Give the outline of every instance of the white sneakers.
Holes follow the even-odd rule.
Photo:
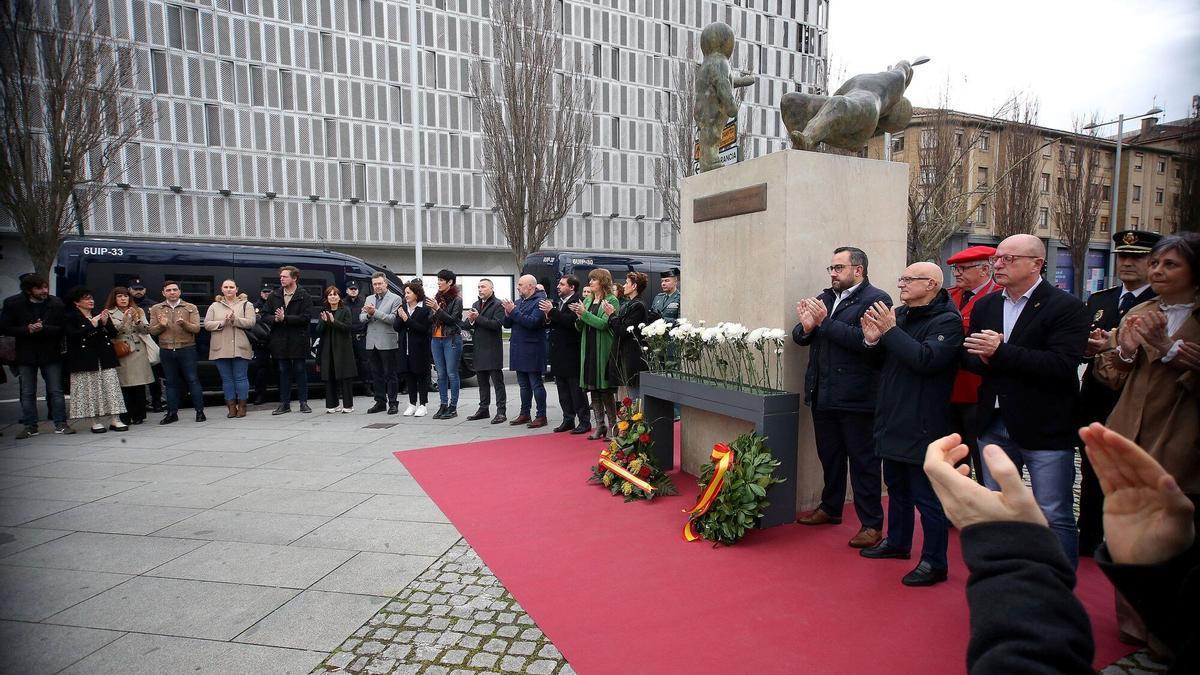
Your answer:
[[[343,406],[339,405],[334,408],[327,408],[326,411],[327,414],[334,414],[344,412]]]
[[[419,405],[416,409],[414,415],[418,417],[424,416],[428,413],[425,405]]]
[[[350,414],[354,412],[354,408],[350,407],[348,408],[344,408],[340,411],[345,414]]]
[[[403,416],[413,416],[417,408],[413,405],[409,404],[403,413]]]

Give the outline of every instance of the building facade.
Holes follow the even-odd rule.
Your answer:
[[[1132,228],[1168,234],[1178,229],[1176,213],[1185,193],[1185,174],[1193,161],[1184,149],[1185,129],[1195,136],[1198,129],[1194,121],[1184,120],[1160,125],[1152,118],[1144,120],[1140,131],[1125,135],[1122,145],[1120,183],[1116,191],[1117,207],[1116,228],[1111,222],[1116,137],[1094,139],[1099,146],[1101,197],[1086,261],[1083,295],[1116,283],[1108,275],[1112,232]],[[962,148],[958,189],[979,196],[966,201],[977,207],[965,214],[965,222],[944,245],[941,260],[969,245],[997,243],[996,211],[990,196],[1009,165],[1002,156],[1013,124],[1007,120],[952,111],[917,110],[908,128],[885,139],[884,135],[873,138],[859,155],[909,163],[914,194],[922,190],[922,176],[929,170],[923,162],[922,144],[931,143],[932,125],[951,124],[952,132],[939,134]],[[1037,211],[1028,231],[1046,241],[1048,249],[1048,277],[1060,287],[1076,293],[1071,254],[1059,237],[1058,196],[1069,179],[1074,132],[1034,126],[1040,147],[1034,156]]]
[[[135,72],[127,93],[153,106],[156,122],[125,149],[116,183],[87,218],[86,231],[103,236],[321,246],[347,250],[402,272],[412,272],[417,228],[422,227],[426,270],[444,266],[470,273],[511,272],[513,263],[484,186],[480,127],[471,97],[469,71],[477,56],[493,54],[489,0],[417,0],[417,32],[409,34],[410,0],[95,0],[97,29],[122,44],[120,56]],[[594,167],[572,210],[544,246],[595,251],[677,251],[678,239],[654,187],[654,161],[664,151],[655,112],[667,102],[674,68],[686,52],[698,53],[699,30],[717,19],[733,26],[738,42],[734,65],[759,74],[742,107],[742,157],[751,158],[779,148],[784,133],[776,108],[784,92],[825,88],[829,0],[556,0],[556,22],[564,37],[563,64],[585,75],[594,93]],[[420,157],[414,149],[413,106],[420,108]],[[416,37],[417,81],[409,75]],[[420,171],[420,193],[414,186],[414,171]]]

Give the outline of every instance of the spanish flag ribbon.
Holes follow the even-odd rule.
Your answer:
[[[609,448],[602,451],[598,464],[616,474],[626,481],[631,483],[640,489],[647,493],[653,492],[655,488],[650,484],[644,480],[636,476],[617,463],[609,459],[610,455]]]
[[[684,530],[684,539],[690,542],[700,538],[693,528],[693,522],[705,513],[712,505],[723,486],[725,474],[733,466],[734,454],[731,448],[725,444],[715,444],[709,459],[717,463],[711,480],[695,506],[689,511],[685,511],[689,517]]]

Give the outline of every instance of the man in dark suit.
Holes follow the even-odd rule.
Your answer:
[[[1121,320],[1130,309],[1157,296],[1148,280],[1148,266],[1150,249],[1163,237],[1153,232],[1126,230],[1114,234],[1117,275],[1122,284],[1090,294],[1087,303],[1087,313],[1091,321],[1091,331],[1085,356],[1091,358],[1111,348],[1110,333],[1118,327]],[[1087,455],[1082,452],[1083,446],[1079,445],[1081,456],[1081,484],[1078,525],[1081,555],[1090,557],[1103,541],[1103,493]],[[1120,397],[1120,393],[1101,383],[1094,377],[1094,363],[1090,363],[1083,376],[1081,392],[1084,418],[1082,424],[1105,422]]]
[[[580,281],[573,274],[561,277],[557,285],[557,298],[553,300],[542,300],[540,305],[550,329],[550,370],[556,384],[559,402],[565,419],[554,431],[584,434],[591,431],[589,404],[580,384],[581,333],[576,326],[577,316],[568,308],[572,304],[583,300],[579,293]]]
[[[1073,566],[1078,562],[1078,539],[1073,510],[1074,456],[1080,409],[1078,370],[1087,344],[1089,323],[1084,304],[1069,293],[1056,288],[1040,277],[1047,253],[1041,239],[1023,233],[1002,240],[992,261],[995,281],[1005,290],[984,297],[975,305],[965,343],[964,367],[983,376],[978,395],[977,426],[979,446],[998,445],[1018,467],[1027,466],[1035,497]],[[983,465],[984,485],[998,491],[999,484]]]
[[[830,267],[831,286],[816,297],[797,302],[798,322],[791,335],[797,344],[811,347],[805,380],[805,401],[812,410],[817,451],[823,468],[824,484],[820,507],[796,521],[805,525],[840,524],[845,499],[848,460],[855,510],[862,527],[848,544],[856,548],[869,548],[882,541],[881,464],[874,452],[873,432],[878,374],[868,362],[861,323],[864,312],[878,301],[891,306],[891,296],[868,283],[868,256],[858,248],[842,247],[835,250]]]

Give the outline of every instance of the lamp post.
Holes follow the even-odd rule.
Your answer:
[[[412,90],[413,170],[413,215],[415,226],[415,277],[420,280],[423,275],[423,234],[424,216],[420,201],[422,180],[420,171],[422,150],[421,129],[422,105],[420,97],[419,70],[419,60],[420,50],[418,37],[419,23],[418,16],[420,4],[419,0],[411,0],[409,10],[409,31],[411,55],[409,72]]]
[[[1115,123],[1118,125],[1112,186],[1110,192],[1110,230],[1113,234],[1117,231],[1118,193],[1121,192],[1120,197],[1125,197],[1120,188],[1121,154],[1123,139],[1123,124],[1126,119],[1131,120],[1158,114],[1163,111],[1156,106],[1141,115],[1127,117],[1123,114],[1119,115],[1118,119],[1106,122],[1097,122],[1084,126],[1082,130],[1092,130]],[[1115,242],[1110,235],[1108,239],[1109,252],[1106,275],[1111,281],[1115,272]]]

